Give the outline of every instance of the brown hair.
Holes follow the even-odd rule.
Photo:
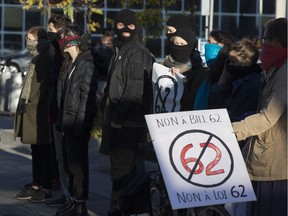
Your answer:
[[[26,36],[27,38],[28,33],[29,33],[34,36],[37,40],[41,39],[45,39],[45,40],[49,39],[47,37],[47,33],[45,29],[43,27],[39,26],[34,26],[30,28],[26,31],[25,37]]]
[[[281,47],[287,48],[287,18],[280,18],[276,19],[270,20],[266,23],[265,28],[265,37],[271,41],[281,45]]]
[[[230,52],[231,50],[236,51],[243,61],[244,62],[246,62],[252,65],[256,63],[258,59],[260,54],[259,50],[261,47],[262,46],[260,38],[257,37],[252,40],[251,40],[248,38],[244,38],[239,41],[234,42],[231,46]]]

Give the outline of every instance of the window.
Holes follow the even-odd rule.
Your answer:
[[[240,3],[240,13],[256,13],[256,4],[257,4],[256,0],[241,0]]]
[[[35,26],[43,26],[43,16],[42,16],[40,11],[36,9],[33,8],[26,11],[26,19],[25,21],[26,25],[26,29],[24,30],[28,30],[30,27]]]
[[[230,13],[234,13],[237,12],[237,0],[222,0],[222,12]]]
[[[22,8],[14,7],[7,7],[6,5],[4,12],[4,30],[9,31],[22,31],[22,12],[23,12]]]

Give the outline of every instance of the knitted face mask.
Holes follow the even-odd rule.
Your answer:
[[[124,27],[121,29],[116,28],[116,31],[118,40],[125,44],[133,39],[137,32],[136,30],[137,22],[134,12],[127,9],[124,9],[117,14],[115,21],[117,23],[123,23]],[[130,37],[125,37],[123,36],[123,32],[127,32],[130,33]],[[131,24],[135,25],[135,29],[131,29],[127,26]]]
[[[36,55],[38,52],[37,50],[38,42],[37,40],[32,40],[34,41],[27,41],[26,44],[27,48],[32,56]]]

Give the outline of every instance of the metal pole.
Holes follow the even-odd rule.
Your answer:
[[[214,0],[210,0],[210,11],[209,16],[210,14],[209,25],[209,31],[210,33],[213,29],[213,22],[214,8]]]
[[[286,9],[287,5],[286,7],[287,1],[285,0],[276,0],[276,18],[285,17],[286,17],[286,13],[287,13]]]
[[[263,0],[259,0],[259,8],[258,23],[258,35],[262,36],[260,35],[264,34],[262,33],[263,29],[262,31],[263,27],[263,22],[262,18],[263,14]]]
[[[209,18],[207,14],[205,17],[205,39],[208,40],[209,32]]]

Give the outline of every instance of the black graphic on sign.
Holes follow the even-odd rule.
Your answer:
[[[197,186],[206,187],[213,187],[218,186],[226,182],[230,177],[234,168],[234,163],[232,155],[229,148],[227,146],[219,137],[209,132],[201,130],[189,130],[181,133],[171,143],[169,151],[169,155],[171,164],[176,173],[187,182]]]
[[[176,101],[177,94],[178,88],[178,84],[176,80],[172,77],[167,75],[162,75],[160,76],[159,76],[154,86],[155,87],[155,91],[156,97],[154,97],[154,111],[155,113],[159,113],[174,112],[177,104]],[[165,87],[163,91],[163,86],[159,83],[164,80],[162,79],[169,79],[172,81],[173,85],[174,86],[169,87]],[[167,106],[167,100],[169,97],[169,102],[172,98],[172,107],[168,110],[166,106]]]

